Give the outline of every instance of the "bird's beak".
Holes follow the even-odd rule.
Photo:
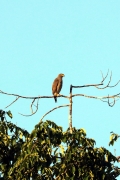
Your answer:
[[[66,77],[64,76],[66,75],[62,74],[63,77]]]

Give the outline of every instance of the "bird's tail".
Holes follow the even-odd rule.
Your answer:
[[[54,96],[55,104],[57,102],[57,98],[58,97]]]

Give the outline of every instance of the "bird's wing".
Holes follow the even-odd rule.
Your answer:
[[[56,78],[53,83],[52,88],[52,92],[54,96],[54,93],[57,93],[57,87],[59,83],[59,80]]]
[[[57,86],[57,93],[59,94],[62,88],[62,83],[63,85],[62,80],[63,79],[59,79],[59,82]]]

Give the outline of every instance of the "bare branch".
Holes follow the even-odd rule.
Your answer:
[[[110,79],[108,83],[105,87],[100,88],[96,86],[97,89],[104,89],[108,87],[109,87],[109,85],[111,81],[112,76],[112,72],[111,71]],[[109,71],[108,69],[108,72],[106,76],[102,81],[102,82],[107,78]]]
[[[38,104],[39,100],[38,98],[36,109],[36,111],[29,115],[26,115],[19,113],[20,115],[29,117],[30,116],[34,115],[38,110]]]
[[[54,96],[39,96],[33,97],[27,96],[23,96],[16,94],[7,93],[0,90],[0,93],[3,94],[9,95],[12,96],[16,96],[20,98],[31,99],[35,99],[48,98],[54,98]],[[69,96],[59,95],[57,98],[61,97],[68,98],[69,98]]]
[[[72,86],[72,88],[79,88],[88,87],[95,86],[93,87],[99,86],[104,84],[102,83],[98,84],[91,84],[79,86]]]
[[[111,88],[116,86],[120,83],[120,79],[115,85],[111,86],[108,86]]]
[[[47,114],[48,114],[56,109],[63,107],[68,107],[70,105],[68,104],[66,105],[64,105],[58,106],[52,109],[45,114],[43,116],[40,120],[41,123],[43,119]]]
[[[32,110],[33,103],[34,103],[36,99],[33,99],[33,100],[30,107],[31,107],[31,111],[33,115],[33,108]]]
[[[76,94],[72,95],[72,97],[79,96],[81,96],[89,98],[97,99],[101,100],[102,99],[115,98],[115,97],[120,98],[119,94],[120,96],[120,93],[118,93],[118,94],[110,96],[100,96],[102,97],[94,96],[90,96],[83,94]]]
[[[101,72],[103,80],[100,82],[103,83],[107,77],[109,73],[109,68],[108,71],[105,77],[103,75],[102,70]]]
[[[18,96],[14,101],[4,108],[8,108],[10,106],[20,98]]]
[[[102,76],[103,81],[102,79],[101,83],[103,83],[104,79],[104,77],[102,71],[100,71]],[[109,69],[108,70],[109,72]]]
[[[108,103],[108,101],[109,100],[104,101],[106,100],[99,99],[103,102],[104,102]],[[114,101],[110,102],[109,103],[111,104],[115,103],[114,102]],[[118,101],[120,99],[115,99],[115,101]]]
[[[109,98],[108,99],[108,104],[111,108],[112,107],[115,105],[115,97],[114,99],[113,97],[114,101],[111,106],[111,103],[109,102]],[[109,97],[109,95],[107,96]]]
[[[96,86],[97,89],[104,89],[108,87],[111,88],[117,86],[119,84],[120,80],[115,84],[116,85],[110,86],[110,83],[112,79],[112,71],[110,76],[110,79],[107,85],[105,87],[100,88],[100,87]],[[104,78],[104,81],[108,75],[108,73],[107,73],[106,77]],[[103,76],[103,73],[102,76]],[[109,71],[108,71],[109,72]],[[103,81],[102,82],[103,82]]]
[[[105,87],[99,87],[97,86],[102,86],[103,84],[103,83],[107,77],[109,73],[109,69],[108,71],[107,74],[104,78],[102,71],[101,70],[102,77],[102,79],[101,83],[97,84],[91,84],[79,86],[72,86],[72,88],[81,88],[88,87],[92,87],[92,86],[98,89],[104,89],[108,87],[113,88],[111,87],[115,87],[118,83],[119,85],[120,79],[115,85],[111,86],[110,87],[110,83],[112,78],[112,73],[111,71],[110,79],[108,83]]]

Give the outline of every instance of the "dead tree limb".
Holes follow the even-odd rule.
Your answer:
[[[72,91],[73,88],[81,88],[90,87],[94,87],[101,90],[108,88],[111,88],[117,86],[120,81],[120,80],[114,85],[111,86],[110,84],[112,79],[112,71],[111,73],[107,85],[104,85],[104,83],[109,74],[109,69],[105,77],[104,76],[101,70],[102,79],[100,83],[96,84],[90,84],[79,86],[75,86],[71,85],[70,88],[70,96],[60,95],[56,98],[60,98],[61,97],[69,99],[69,105],[57,106],[59,107],[54,108],[48,112],[43,116],[41,120],[48,114],[54,110],[58,108],[63,107],[69,106],[69,126],[71,134],[72,132],[72,102],[73,104],[72,99],[73,97],[77,96],[95,99],[98,99],[104,102],[107,102],[110,107],[113,107],[118,99],[120,99],[120,93],[112,95],[104,96],[98,97],[100,96],[91,96],[83,94],[73,94]],[[31,99],[32,101],[31,105],[30,106],[32,114],[28,115],[26,115],[19,113],[20,114],[24,116],[31,116],[37,112],[38,110],[38,100],[36,105],[33,103],[37,102],[35,101],[43,98],[54,98],[54,96],[38,96],[34,97],[28,96],[23,96],[16,94],[7,93],[0,90],[0,93],[3,94],[11,96],[15,96],[17,98],[9,104],[6,108],[10,106],[14,103],[19,99],[22,98],[27,99]],[[35,113],[33,110],[33,104],[36,108]],[[110,102],[110,100],[111,99],[114,101]]]
[[[0,93],[3,94],[11,96],[13,96],[26,99],[35,99],[48,98],[54,98],[54,96],[33,96],[35,97],[28,96],[24,96],[16,94],[3,92],[4,91],[0,90]],[[57,96],[60,97],[69,98],[69,96],[59,95],[61,96]]]
[[[69,102],[70,100],[69,111],[69,123],[70,133],[72,133],[72,84],[70,87],[70,95]]]
[[[103,101],[103,99],[107,99],[107,102],[110,107],[113,107],[115,105],[116,99],[116,98],[120,98],[120,93],[119,93],[115,95],[109,96],[110,95],[106,96],[99,97],[97,96],[90,96],[83,94],[76,94],[72,95],[72,88],[78,88],[91,87],[95,87],[95,88],[103,90],[104,89],[114,87],[120,82],[120,79],[115,85],[111,86],[110,85],[112,77],[112,71],[109,79],[109,80],[106,86],[102,87],[99,87],[104,85],[104,82],[108,76],[109,72],[109,69],[105,77],[104,78],[103,74],[101,70],[102,78],[102,79],[101,83],[97,84],[91,84],[80,86],[75,86],[71,85],[70,88],[70,95],[69,99],[70,103],[69,118],[69,126],[71,134],[72,132],[72,97],[79,96],[81,96],[89,98],[98,99]],[[112,97],[113,101],[114,102],[110,102],[109,99],[111,99]]]
[[[66,105],[64,105],[58,106],[52,109],[43,115],[43,116],[40,120],[41,123],[43,119],[47,114],[48,114],[56,109],[63,107],[68,107],[70,105],[68,104]]]

